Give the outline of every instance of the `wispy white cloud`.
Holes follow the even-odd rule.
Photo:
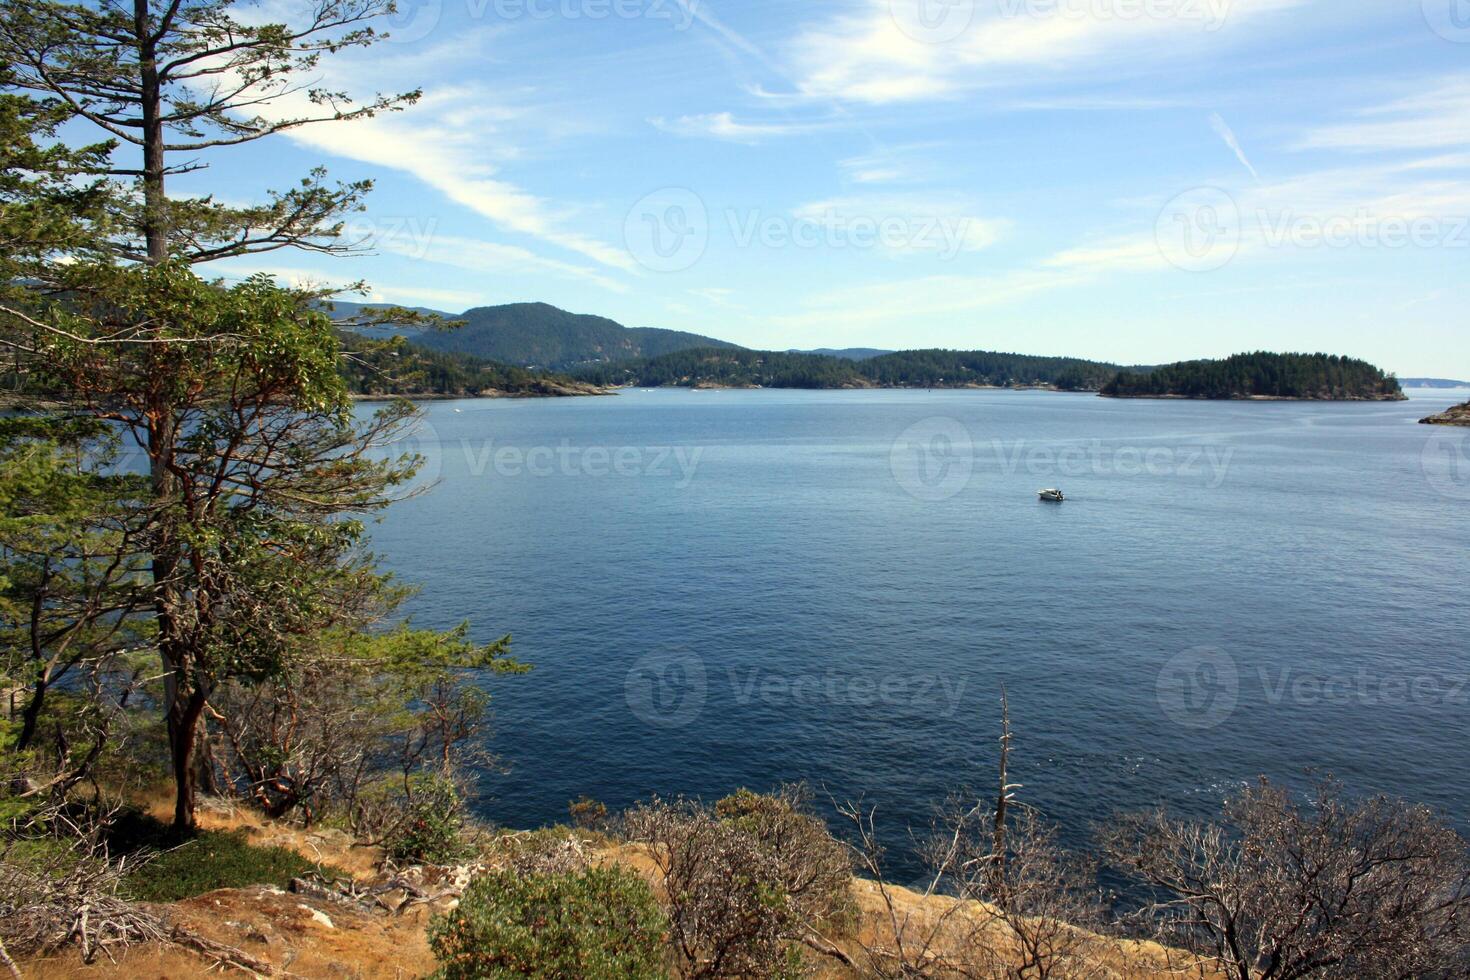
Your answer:
[[[1449,79],[1420,94],[1404,98],[1359,112],[1355,121],[1317,127],[1308,131],[1299,142],[1298,148],[1365,151],[1419,150],[1470,146],[1470,75]]]
[[[874,240],[878,247],[890,252],[904,254],[935,254],[946,258],[987,248],[999,241],[1012,225],[1007,219],[981,217],[970,204],[959,197],[937,198],[916,194],[880,194],[843,196],[811,202],[794,209],[795,219],[826,229],[844,240],[874,230]]]
[[[838,165],[844,179],[855,184],[927,183],[947,175],[942,173],[939,163],[945,148],[940,144],[931,142],[876,146],[866,153],[841,160]]]
[[[314,149],[406,172],[443,194],[451,203],[463,207],[507,229],[587,257],[604,266],[632,272],[637,267],[626,251],[570,227],[569,210],[500,177],[496,165],[487,161],[487,148],[499,138],[508,122],[522,118],[523,111],[497,106],[485,90],[444,87],[436,90],[410,112],[339,124],[331,127],[307,127],[291,131],[291,138]]]
[[[484,293],[467,290],[453,290],[412,284],[374,283],[368,292],[344,292],[337,297],[345,301],[387,303],[441,308],[449,312],[459,312],[484,301]],[[299,289],[328,289],[348,284],[314,269],[292,266],[256,264],[249,259],[233,259],[218,263],[211,270],[230,282],[241,281],[252,276],[264,274],[280,284]]]
[[[1218,112],[1212,112],[1210,118],[1211,126],[1235,155],[1238,160],[1250,173],[1253,178],[1259,180],[1259,175],[1255,167],[1247,157],[1234,132]]]
[[[769,61],[766,54],[755,44],[738,32],[728,26],[716,16],[710,3],[705,0],[673,0],[687,22],[697,22],[713,33],[731,48],[763,62]]]
[[[366,298],[367,302],[396,304],[406,306],[421,306],[439,309],[451,313],[459,313],[485,302],[484,294],[470,291],[452,290],[406,285],[375,284]]]
[[[831,122],[739,122],[730,111],[708,114],[687,115],[672,119],[654,117],[648,121],[657,128],[675,135],[693,137],[707,137],[735,142],[754,144],[768,138],[801,135],[831,128]]]
[[[739,304],[735,302],[736,291],[732,289],[716,287],[689,289],[689,294],[697,297],[713,305],[725,308],[740,308]]]
[[[1470,185],[1456,176],[1467,161],[1455,154],[1385,164],[1318,170],[1267,183],[1248,183],[1231,191],[1229,226],[1237,235],[1226,258],[1247,263],[1271,254],[1273,261],[1295,254],[1332,255],[1404,241],[1416,226],[1427,229],[1424,245],[1456,244],[1470,250]],[[912,323],[916,317],[964,314],[1020,303],[1044,294],[1097,286],[1121,275],[1180,274],[1155,226],[1163,199],[1138,203],[1128,227],[1057,251],[1025,267],[982,275],[954,274],[897,279],[851,288],[819,292],[806,298],[802,311],[775,316],[774,323],[794,329],[829,328],[836,323],[890,330]],[[1324,231],[1338,240],[1324,240]]]
[[[1090,281],[1086,275],[1064,270],[1024,269],[983,275],[950,274],[876,283],[845,290],[824,292],[808,297],[801,311],[775,315],[769,321],[794,331],[820,328],[829,331],[836,325],[888,329],[912,327],[918,318],[968,313],[1004,306],[1037,295]]]
[[[858,12],[838,15],[800,34],[790,47],[799,92],[807,96],[873,103],[890,103],[952,96],[977,86],[1005,80],[1018,69],[1035,69],[1053,77],[1121,51],[1145,50],[1158,58],[1162,38],[1207,41],[1266,14],[1299,6],[1308,0],[1215,0],[1144,5],[1100,3],[1069,1],[1039,4],[1016,0],[980,5],[961,3],[939,8],[940,18],[921,0],[868,0]]]
[[[628,252],[574,227],[576,208],[545,198],[502,176],[503,165],[517,156],[516,147],[529,133],[562,114],[546,112],[534,104],[534,93],[479,82],[435,85],[417,104],[405,110],[327,126],[309,126],[288,130],[285,137],[311,149],[407,173],[440,193],[452,204],[484,217],[501,228],[583,256],[611,269],[636,272],[638,267]],[[328,90],[365,91],[404,90],[417,85],[434,65],[439,70],[483,61],[487,48],[500,30],[472,31],[432,46],[380,45],[369,52],[349,52],[323,62],[317,85]],[[307,91],[293,91],[259,108],[265,115],[280,118],[317,113]]]
[[[433,232],[418,238],[401,235],[381,236],[374,244],[379,251],[393,253],[410,259],[492,276],[538,273],[569,280],[584,281],[611,291],[622,293],[628,292],[628,285],[593,268],[544,257],[522,247],[461,236],[443,235]]]

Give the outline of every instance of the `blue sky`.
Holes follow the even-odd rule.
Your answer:
[[[387,44],[324,63],[325,81],[363,94],[422,86],[426,98],[410,111],[362,123],[311,128],[221,156],[200,180],[247,200],[321,162],[338,178],[374,177],[378,186],[356,230],[374,237],[377,254],[347,259],[280,253],[227,265],[232,276],[264,268],[290,280],[371,282],[373,299],[447,309],[536,300],[637,325],[686,329],[757,347],[936,346],[1073,354],[1135,364],[1260,349],[1326,350],[1364,357],[1405,375],[1470,376],[1470,0],[419,0],[406,0]]]

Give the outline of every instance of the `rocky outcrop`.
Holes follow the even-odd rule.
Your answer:
[[[1470,401],[1442,412],[1420,420],[1422,424],[1434,424],[1470,426]]]

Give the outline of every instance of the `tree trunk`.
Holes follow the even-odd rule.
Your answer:
[[[31,697],[21,713],[22,727],[16,743],[17,750],[22,751],[28,749],[37,731],[39,719],[44,702],[47,685],[43,678],[38,677],[35,683]]]
[[[176,787],[175,830],[194,830],[195,774],[193,763],[198,719],[207,698],[191,682],[193,659],[186,638],[181,635],[180,597],[174,581],[181,559],[170,512],[177,485],[171,468],[178,428],[173,406],[166,395],[154,394],[147,408],[151,492],[158,522],[150,543],[158,632],[158,647],[165,674],[169,742]],[[134,30],[139,56],[140,105],[142,118],[144,211],[142,221],[149,266],[168,261],[168,223],[165,190],[165,151],[161,88],[158,74],[156,45],[147,0],[134,0]]]
[[[180,833],[193,833],[196,829],[196,770],[194,759],[198,738],[198,724],[208,697],[204,691],[196,689],[185,696],[177,697],[171,702],[168,719],[168,734],[176,793],[173,829]]]
[[[147,247],[147,262],[151,265],[161,264],[168,259],[168,244],[165,187],[165,155],[161,92],[156,57],[156,44],[148,12],[148,0],[134,0],[134,32],[138,43],[140,74],[140,105],[142,118],[144,211],[143,230]]]

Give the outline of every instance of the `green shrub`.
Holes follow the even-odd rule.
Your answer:
[[[447,864],[465,856],[467,852],[461,833],[464,824],[462,802],[458,791],[452,781],[438,774],[415,778],[405,818],[384,842],[385,854],[398,864],[418,863]]]
[[[529,977],[547,980],[582,980],[588,978],[639,980],[663,977],[665,920],[647,884],[632,872],[618,868],[591,868],[576,873],[519,875],[512,871],[489,872],[472,882],[454,911],[430,924],[430,945],[442,965],[438,975],[443,980],[488,980]]]
[[[316,871],[332,874],[336,870],[315,863],[288,848],[250,845],[243,832],[206,831],[187,841],[155,855],[125,879],[125,890],[129,898],[143,901],[166,902],[176,901],[222,888],[237,888],[260,884],[286,886],[291,879]]]
[[[584,829],[594,829],[602,827],[607,822],[608,812],[605,804],[584,794],[578,799],[569,803],[569,814],[574,826]]]
[[[852,858],[847,847],[833,837],[825,822],[807,811],[811,800],[805,787],[795,784],[764,795],[743,788],[715,803],[715,815],[726,824],[751,835],[774,862],[777,880],[805,922],[842,923],[851,917]]]

